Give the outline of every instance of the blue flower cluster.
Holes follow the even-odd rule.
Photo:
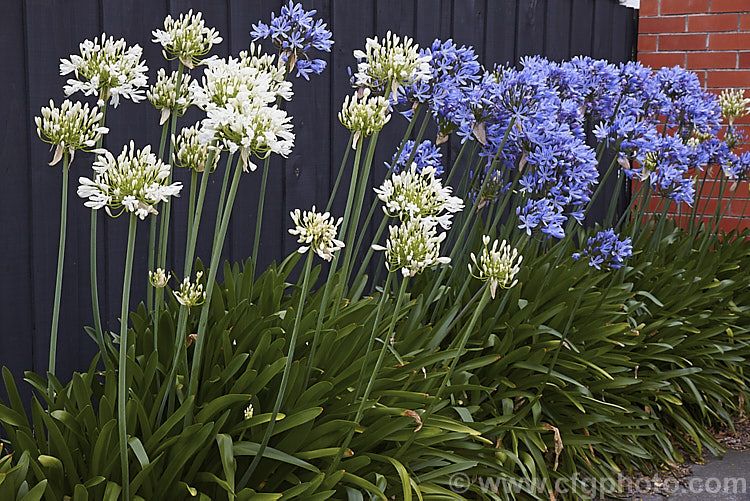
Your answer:
[[[471,135],[473,125],[476,121],[473,113],[481,104],[481,90],[476,86],[481,79],[483,71],[473,47],[457,46],[450,39],[444,42],[436,39],[431,46],[423,50],[423,55],[430,55],[432,74],[429,81],[420,80],[399,90],[399,103],[418,103],[426,105],[437,123],[442,136],[446,136],[455,131],[466,140]],[[408,109],[405,115],[409,117],[413,109]]]
[[[616,269],[622,267],[626,259],[632,257],[632,246],[630,236],[621,241],[618,235],[611,229],[598,232],[595,236],[589,238],[583,249],[579,253],[575,253],[571,256],[577,260],[584,258],[588,258],[588,265],[597,269],[608,268]]]
[[[430,140],[425,140],[415,147],[415,141],[409,139],[405,144],[397,159],[396,154],[399,152],[395,152],[390,164],[386,162],[385,165],[395,173],[397,173],[408,167],[407,163],[413,152],[413,157],[411,163],[416,164],[417,170],[420,173],[425,166],[432,166],[435,170],[435,175],[439,176],[443,174],[444,170],[442,163],[442,155],[438,147],[433,144]]]
[[[741,178],[748,176],[748,158],[735,156],[725,142],[717,138],[721,116],[720,106],[714,95],[702,90],[696,75],[678,67],[653,70],[637,62],[614,64],[584,56],[557,63],[538,56],[523,58],[521,68],[498,66],[489,72],[481,67],[472,48],[437,40],[425,52],[432,56],[433,79],[402,89],[399,101],[403,104],[425,103],[439,126],[439,138],[455,131],[462,141],[477,140],[487,161],[472,178],[491,176],[486,184],[507,187],[517,178],[519,199],[516,204],[520,227],[529,233],[540,232],[560,239],[568,220],[581,221],[599,178],[599,162],[606,148],[613,152],[624,176],[649,182],[652,192],[678,203],[694,203],[694,175],[714,162],[722,165],[730,176]],[[499,189],[492,192],[502,195],[507,190]]]
[[[310,59],[308,53],[312,48],[329,53],[333,44],[332,34],[323,21],[314,19],[317,10],[305,11],[301,4],[296,4],[291,0],[287,5],[282,6],[279,17],[271,13],[271,21],[268,25],[260,21],[252,26],[251,35],[254,41],[270,38],[279,50],[282,61],[287,64],[290,72],[293,67],[297,70],[296,76],[309,80],[310,74],[319,74],[326,68],[326,62],[321,59]]]

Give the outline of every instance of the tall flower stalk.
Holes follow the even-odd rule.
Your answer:
[[[68,79],[63,91],[68,96],[77,92],[98,97],[102,112],[100,126],[104,125],[104,115],[107,101],[116,109],[122,97],[137,103],[145,99],[144,87],[147,83],[147,66],[141,61],[142,49],[139,45],[128,46],[124,39],[115,40],[103,33],[99,39],[87,40],[79,44],[80,54],[71,55],[69,59],[60,59],[60,75],[73,74],[74,78]],[[90,262],[90,284],[94,327],[106,363],[107,357],[101,320],[98,287],[97,211],[92,210],[90,221],[90,244],[89,248]],[[98,141],[97,148],[101,146],[101,141]]]
[[[50,339],[48,371],[55,375],[58,332],[67,226],[68,187],[69,169],[76,150],[94,150],[100,146],[102,137],[109,131],[103,126],[104,110],[100,111],[95,107],[91,109],[86,105],[65,100],[59,108],[55,107],[54,102],[50,101],[50,106],[41,109],[41,116],[35,118],[37,133],[40,139],[50,144],[55,151],[50,165],[55,165],[62,160],[62,173],[60,227],[56,276]],[[98,336],[98,341],[103,358],[107,356],[102,336]]]
[[[240,481],[240,489],[246,485],[262,458],[272,435],[277,418],[289,383],[304,305],[308,294],[310,273],[314,254],[327,261],[331,260],[336,252],[344,247],[344,243],[336,238],[341,219],[335,221],[328,212],[322,214],[317,212],[314,206],[311,211],[301,211],[297,209],[289,214],[295,225],[288,233],[298,237],[298,243],[302,244],[297,251],[302,254],[307,253],[298,303],[296,308],[295,319],[279,390],[273,408],[269,423],[257,453]]]
[[[159,202],[166,202],[172,197],[178,195],[182,187],[181,183],[169,183],[170,166],[161,162],[151,151],[149,145],[138,151],[132,142],[116,157],[106,150],[99,155],[93,167],[96,174],[94,179],[79,177],[78,197],[86,199],[85,205],[95,211],[103,208],[108,215],[115,217],[129,213],[129,227],[121,310],[118,367],[118,434],[124,499],[130,499],[127,424],[126,420],[127,386],[128,314],[137,218],[144,219],[150,215],[158,213],[155,207]]]

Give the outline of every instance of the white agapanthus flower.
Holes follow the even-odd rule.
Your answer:
[[[247,420],[251,419],[254,415],[254,408],[252,404],[249,404],[244,411],[244,419]]]
[[[179,303],[184,306],[189,307],[201,305],[205,301],[206,293],[203,286],[200,282],[203,272],[200,271],[196,273],[196,279],[194,283],[190,281],[189,277],[185,277],[178,290],[173,291],[174,296]]]
[[[293,149],[295,136],[292,130],[291,116],[276,106],[259,106],[239,100],[233,100],[226,106],[209,106],[206,111],[207,118],[202,121],[201,130],[198,139],[205,144],[217,143],[224,149],[234,153],[239,151],[243,161],[243,169],[253,171],[258,167],[250,159],[251,154],[263,159],[272,153],[287,157]]]
[[[353,148],[355,148],[358,142],[361,137],[368,137],[374,133],[380,131],[391,118],[390,107],[388,100],[380,96],[371,96],[369,88],[360,93],[356,93],[352,96],[346,96],[341,110],[338,115],[340,122],[348,129],[354,133]]]
[[[301,211],[297,209],[289,213],[296,227],[288,230],[290,234],[298,237],[297,242],[303,245],[297,251],[302,254],[310,250],[326,261],[331,261],[334,253],[344,247],[344,243],[336,238],[339,226],[344,218],[335,219],[328,212],[322,213],[317,213],[314,205],[310,211]]]
[[[110,99],[110,103],[115,107],[119,106],[120,97],[138,102],[145,99],[144,88],[147,84],[147,66],[141,61],[142,49],[138,44],[128,47],[124,39],[115,40],[103,33],[100,39],[86,40],[79,44],[80,54],[71,55],[69,59],[61,59],[60,74],[65,75],[73,73],[75,78],[70,78],[64,88],[65,95],[69,96],[79,91],[86,95],[96,95],[103,100]]]
[[[413,40],[407,36],[402,39],[389,31],[381,41],[377,37],[366,39],[365,50],[356,50],[352,53],[358,61],[357,71],[354,76],[356,86],[373,88],[386,95],[390,94],[395,102],[398,89],[401,85],[409,85],[418,81],[426,81],[431,78],[430,55],[421,54],[417,44],[413,44]]]
[[[473,264],[467,264],[471,275],[482,281],[488,281],[492,298],[494,299],[498,287],[506,289],[511,288],[517,284],[516,276],[520,270],[520,265],[524,257],[519,254],[517,249],[511,247],[505,240],[501,242],[494,240],[490,248],[491,237],[484,235],[483,240],[484,247],[480,254],[478,260],[474,252],[470,255]]]
[[[152,42],[162,44],[164,56],[167,60],[179,59],[187,67],[192,69],[201,62],[201,58],[207,54],[214,45],[221,43],[223,39],[215,29],[206,27],[200,11],[193,15],[192,9],[186,14],[182,13],[176,21],[169,14],[164,21],[164,30],[155,30],[151,33],[155,36]]]
[[[746,114],[748,106],[750,105],[750,98],[744,98],[744,90],[736,89],[725,89],[719,96],[719,103],[724,117],[726,118],[730,125],[738,118]]]
[[[437,232],[437,223],[433,220],[415,218],[404,221],[399,226],[389,226],[389,237],[384,247],[373,243],[372,247],[375,251],[386,251],[386,267],[392,272],[400,270],[404,277],[412,277],[435,265],[450,263],[450,257],[440,257],[440,244],[445,238],[447,234]]]
[[[176,91],[178,72],[173,72],[168,76],[163,68],[159,68],[157,76],[157,81],[146,93],[149,101],[156,109],[161,110],[160,126],[167,122],[173,110],[177,110],[177,116],[183,116],[185,112],[193,103],[193,96],[189,89],[191,79],[190,75],[186,74],[180,75],[180,85],[179,96]]]
[[[216,150],[213,155],[209,155],[211,147],[198,139],[201,132],[198,123],[192,126],[183,128],[177,136],[173,138],[174,153],[173,164],[178,167],[193,169],[197,172],[203,172],[210,157],[211,163],[208,167],[210,172],[214,172],[219,160],[220,154]]]
[[[278,97],[289,100],[292,96],[291,83],[278,81],[279,73],[274,69],[267,72],[267,62],[244,51],[239,58],[216,59],[208,61],[200,86],[196,82],[190,87],[196,104],[205,110],[207,117],[202,123],[199,140],[206,144],[218,143],[220,147],[234,153],[240,151],[245,169],[255,170],[256,166],[250,160],[250,154],[265,159],[271,152],[286,157],[291,153],[294,143],[291,120],[286,112],[274,104]]]
[[[195,81],[191,86],[191,90],[195,103],[204,110],[210,105],[225,106],[233,100],[250,101],[257,105],[268,105],[274,103],[278,96],[288,101],[293,97],[291,82],[283,81],[283,73],[278,71],[267,56],[263,56],[251,45],[252,53],[241,52],[238,58],[230,57],[223,59],[213,59],[205,61],[206,66],[201,82]]]
[[[149,281],[151,285],[155,288],[163,288],[168,284],[169,278],[163,268],[158,268],[154,271],[149,271]]]
[[[58,109],[50,99],[50,106],[41,108],[41,117],[35,117],[35,122],[39,138],[56,148],[50,165],[54,165],[62,159],[63,153],[67,150],[71,157],[72,162],[75,150],[82,150],[87,151],[94,148],[98,139],[103,135],[108,133],[108,128],[100,125],[103,114],[99,108],[95,107],[90,109],[88,105],[78,102],[74,103],[66,99]]]
[[[427,165],[419,172],[415,163],[409,169],[393,175],[390,179],[386,179],[380,187],[373,189],[380,200],[385,203],[384,211],[388,216],[399,217],[402,221],[407,219],[416,218],[433,219],[445,230],[450,229],[453,214],[462,210],[464,206],[462,199],[451,195],[453,189],[449,186],[442,186],[441,180],[435,177],[435,168]]]
[[[124,211],[132,212],[142,219],[151,214],[158,214],[154,206],[160,202],[167,202],[171,196],[178,196],[183,184],[179,182],[169,184],[170,164],[165,164],[152,153],[149,145],[138,151],[131,140],[116,158],[108,151],[104,150],[93,165],[95,175],[93,180],[85,177],[79,177],[78,197],[87,199],[85,206],[96,210],[104,208],[109,215],[117,217]]]

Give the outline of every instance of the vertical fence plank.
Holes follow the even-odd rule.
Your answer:
[[[34,256],[32,242],[30,209],[32,203],[39,203],[39,199],[31,190],[30,182],[29,142],[37,137],[30,132],[34,127],[28,107],[28,100],[23,15],[23,4],[9,2],[0,7],[0,45],[6,48],[6,65],[15,70],[7,72],[0,85],[0,106],[13,120],[0,121],[0,150],[6,160],[0,167],[0,175],[4,181],[0,185],[0,226],[4,235],[0,242],[0,254],[4,259],[2,280],[3,286],[0,290],[0,323],[4,328],[0,336],[0,364],[8,366],[15,376],[21,376],[29,367],[33,354],[33,340],[38,337],[44,338],[45,333],[36,329],[36,311],[49,311],[49,308],[36,308],[33,296],[31,273]],[[42,164],[34,167],[51,176],[51,169]]]
[[[569,58],[568,48],[570,43],[571,31],[570,19],[571,13],[569,4],[565,2],[548,1],[547,4],[545,30],[545,55],[551,60],[558,61]]]
[[[592,29],[594,21],[594,16],[596,5],[600,2],[597,0],[571,0],[570,5],[570,10],[571,14],[570,21],[570,30],[571,34],[570,41],[569,52],[571,56],[584,55],[590,55],[592,50]]]
[[[516,59],[531,55],[543,54],[545,45],[545,28],[546,0],[530,0],[526,1],[521,1],[518,5],[516,36],[516,44],[517,50]]]
[[[480,61],[483,61],[486,67],[490,68],[497,64],[515,63],[517,51],[516,46],[516,31],[515,22],[517,14],[517,0],[489,0],[486,23],[485,46],[485,54],[480,54]]]

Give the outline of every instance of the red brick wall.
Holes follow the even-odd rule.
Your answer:
[[[641,62],[654,68],[679,65],[694,71],[706,89],[719,93],[726,88],[748,89],[745,97],[750,96],[750,0],[641,0],[639,18],[638,57]],[[750,204],[745,204],[748,197],[747,183],[743,183],[738,189],[723,225],[726,230],[738,225],[750,227]],[[714,211],[719,195],[718,185],[706,184],[702,198],[698,203],[699,210],[705,206],[708,211]],[[750,136],[750,118],[746,116],[735,122],[744,128],[746,134]],[[725,199],[731,198],[732,193],[728,191],[723,195]],[[748,145],[741,147],[747,149]]]

